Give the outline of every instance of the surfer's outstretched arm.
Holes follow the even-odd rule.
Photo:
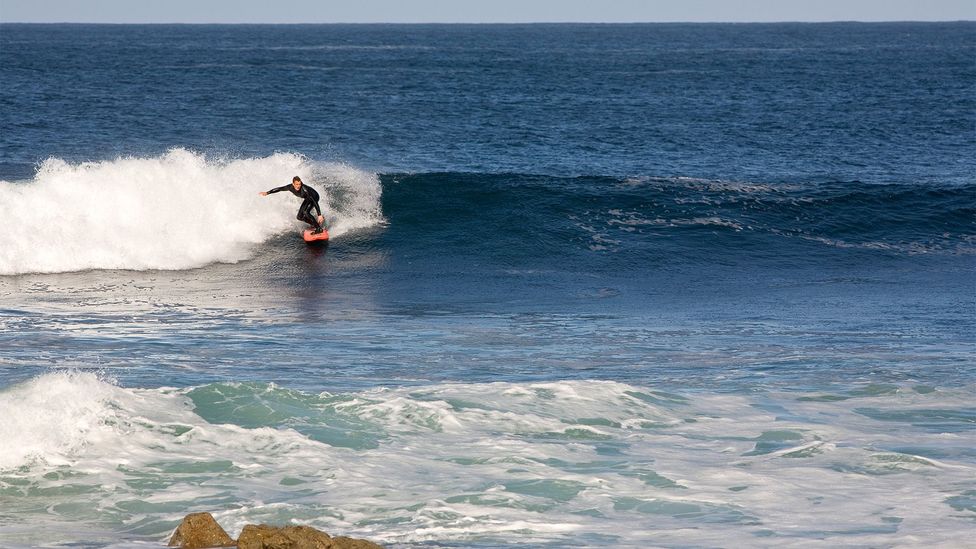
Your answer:
[[[260,192],[259,195],[264,196],[282,191],[287,190],[291,187],[291,184],[290,184],[279,187],[277,187],[265,192]]]

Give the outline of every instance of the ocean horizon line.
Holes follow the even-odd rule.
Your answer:
[[[113,26],[595,26],[700,25],[730,26],[745,25],[834,25],[838,24],[861,25],[894,24],[947,24],[976,23],[976,19],[956,19],[952,20],[837,20],[807,21],[793,20],[771,21],[572,21],[470,22],[461,21],[445,22],[424,21],[406,22],[388,22],[376,21],[370,22],[348,21],[320,22],[182,22],[178,21],[160,22],[59,21],[0,21],[0,25]]]

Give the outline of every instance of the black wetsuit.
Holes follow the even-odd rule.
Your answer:
[[[267,193],[271,194],[286,190],[304,200],[300,207],[297,215],[297,219],[307,223],[317,230],[319,230],[323,227],[317,222],[317,216],[322,215],[321,210],[318,203],[319,199],[319,195],[314,189],[303,183],[299,189],[295,190],[293,184],[289,184],[269,190]],[[313,207],[316,212],[316,217],[311,214]]]

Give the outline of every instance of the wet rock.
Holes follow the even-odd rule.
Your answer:
[[[365,540],[342,537],[331,538],[328,534],[307,526],[298,526],[274,527],[266,525],[246,525],[238,538],[238,549],[382,549],[379,545]]]
[[[192,513],[185,517],[174,533],[169,542],[169,546],[177,546],[183,549],[199,549],[217,547],[233,547],[235,543],[216,521],[210,513]]]
[[[170,546],[177,546],[183,549],[199,549],[221,547],[237,547],[241,549],[384,549],[380,546],[370,541],[341,536],[333,538],[326,533],[307,526],[293,526],[277,527],[266,525],[246,525],[236,542],[218,525],[210,513],[194,513],[186,516],[173,535],[169,543]]]
[[[333,549],[383,549],[381,546],[367,540],[351,538],[343,536],[333,538]]]
[[[238,539],[238,549],[332,549],[333,544],[330,536],[313,528],[305,526],[274,527],[266,525],[245,525]]]

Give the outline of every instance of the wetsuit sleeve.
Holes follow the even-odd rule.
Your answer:
[[[271,194],[283,191],[288,189],[291,185],[289,184],[290,185],[286,185],[279,187],[274,188],[268,191],[267,190],[267,194]]]

